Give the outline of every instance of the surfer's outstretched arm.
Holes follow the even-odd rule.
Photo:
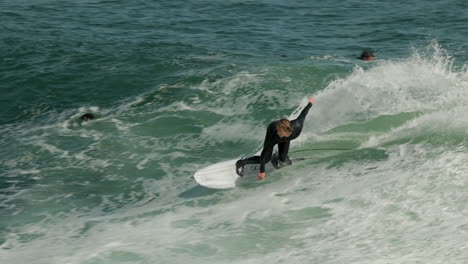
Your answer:
[[[310,97],[309,100],[309,102],[306,107],[302,110],[300,114],[296,120],[301,126],[301,128],[307,115],[310,109],[315,102],[315,98],[314,97]]]

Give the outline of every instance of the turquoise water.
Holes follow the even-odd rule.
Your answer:
[[[467,258],[468,123],[468,5],[466,1],[259,1],[96,1],[14,1],[0,1],[0,88],[2,92],[0,119],[0,263],[393,263],[465,263]],[[309,112],[303,134],[291,144],[291,156],[312,158],[268,175],[265,181],[250,182],[229,190],[211,190],[197,185],[192,174],[204,166],[258,152],[268,123],[282,117],[295,118],[310,96],[316,96],[316,103]],[[355,59],[363,49],[373,49],[377,59],[369,63]],[[97,119],[83,123],[79,117],[85,113],[95,113]],[[348,148],[352,151],[314,151],[313,149]]]

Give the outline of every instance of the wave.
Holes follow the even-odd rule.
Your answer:
[[[395,60],[383,60],[375,62],[375,66],[365,69],[358,65],[349,76],[332,81],[324,90],[317,93],[317,102],[310,114],[306,126],[306,133],[321,133],[352,124],[360,124],[364,127],[369,127],[365,125],[385,116],[401,116],[412,112],[412,115],[406,115],[407,121],[403,122],[397,118],[388,122],[395,122],[393,126],[387,126],[387,132],[400,126],[415,126],[420,123],[427,123],[420,130],[433,129],[463,131],[468,128],[465,119],[456,117],[466,116],[468,110],[465,106],[468,100],[467,64],[455,66],[454,59],[434,41],[424,52],[415,50],[411,57]]]

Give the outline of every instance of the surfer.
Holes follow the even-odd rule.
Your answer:
[[[263,149],[260,156],[253,156],[245,159],[241,159],[236,162],[236,171],[238,175],[242,177],[243,175],[244,166],[248,164],[260,164],[260,171],[257,177],[259,179],[265,179],[265,164],[271,160],[274,146],[278,144],[278,162],[282,165],[291,164],[288,154],[290,143],[290,141],[296,139],[301,134],[305,118],[309,110],[315,102],[315,97],[310,97],[307,105],[302,111],[297,119],[289,121],[288,119],[283,119],[272,122],[267,128]]]
[[[364,50],[361,54],[359,58],[357,58],[363,60],[368,61],[372,61],[374,59],[374,55],[371,51],[367,50]]]

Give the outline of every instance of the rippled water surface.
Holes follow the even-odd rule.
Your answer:
[[[0,1],[0,91],[0,263],[373,263],[466,263],[468,228],[468,153],[468,53],[468,6],[466,1],[260,1],[130,1],[66,0],[14,1]],[[197,185],[192,176],[201,167],[257,152],[262,146],[266,126],[272,121],[284,117],[295,118],[306,103],[308,96],[316,96],[316,102],[309,113],[302,135],[291,144],[291,156],[310,158],[268,175],[265,181],[251,181],[229,190],[212,190]],[[373,50],[377,58],[370,62],[356,60],[363,48]],[[85,123],[79,117],[92,112],[97,118]]]

